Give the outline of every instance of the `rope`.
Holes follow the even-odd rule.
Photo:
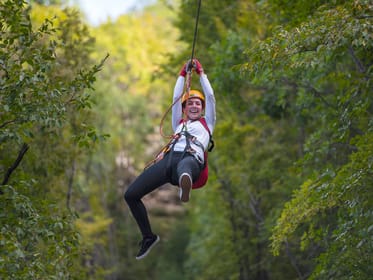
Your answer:
[[[189,66],[188,64],[187,66],[186,83],[185,94],[189,95],[190,88],[191,84],[192,71],[193,67],[193,61],[195,49],[195,43],[196,45],[198,27],[200,11],[201,3],[202,0],[198,0],[198,5],[196,17],[195,27],[193,40],[191,57]],[[163,116],[160,123],[160,135],[165,138],[171,138],[174,136],[172,135],[165,135],[163,132],[163,124],[165,119],[167,115],[170,111],[173,106],[181,99],[183,95],[182,95],[172,103],[166,111]]]
[[[163,116],[160,123],[160,135],[165,138],[171,138],[169,139],[173,138],[173,135],[165,135],[163,132],[163,124],[166,117],[169,112],[174,105],[181,99],[182,95],[172,103],[166,111]]]

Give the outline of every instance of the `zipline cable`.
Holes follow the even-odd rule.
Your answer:
[[[192,50],[191,57],[189,65],[187,65],[186,86],[186,93],[188,96],[190,89],[191,79],[192,73],[194,54],[195,50],[195,46],[197,39],[198,27],[201,4],[201,1],[203,0],[199,0],[198,3],[196,18],[194,34],[193,39]],[[160,134],[162,137],[172,139],[174,135],[165,135],[163,132],[163,124],[164,120],[171,109],[182,97],[184,95],[182,95],[172,103],[166,111],[163,116],[160,123]]]
[[[188,99],[190,89],[192,73],[193,63],[195,48],[195,46],[197,38],[198,26],[200,11],[201,4],[201,0],[199,0],[198,3],[196,18],[194,33],[193,39],[192,50],[189,66],[188,64],[187,69],[186,84],[186,88],[185,92],[187,96],[186,99]]]
[[[194,36],[192,48],[191,59],[190,61],[192,62],[194,57],[195,45],[197,37],[198,26],[200,10],[201,4],[201,0],[199,0],[198,5],[196,19],[194,34]]]

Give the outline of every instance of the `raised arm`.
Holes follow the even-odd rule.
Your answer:
[[[202,73],[200,75],[200,81],[204,95],[205,95],[205,116],[206,122],[210,130],[210,131],[212,135],[215,126],[216,120],[216,103],[213,90],[211,85],[208,79],[206,74]]]
[[[172,117],[172,128],[175,133],[175,131],[182,118],[182,110],[181,97],[183,93],[185,78],[185,76],[179,75],[179,77],[178,77],[174,88],[173,97]]]
[[[203,92],[205,96],[205,116],[206,122],[210,130],[211,134],[212,134],[215,126],[216,120],[216,103],[214,95],[214,92],[206,74],[205,74],[202,66],[200,62],[196,59],[194,59],[193,62],[196,72],[200,77],[200,82]]]

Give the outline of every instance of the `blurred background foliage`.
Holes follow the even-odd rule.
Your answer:
[[[372,117],[373,7],[370,0],[339,1],[227,0],[222,1],[202,0],[195,56],[201,61],[214,89],[217,101],[217,124],[214,135],[216,147],[209,157],[210,179],[206,188],[193,191],[190,204],[180,205],[175,186],[165,186],[145,198],[154,231],[161,236],[161,243],[141,262],[134,260],[141,236],[123,198],[125,189],[166,141],[159,134],[160,120],[171,103],[173,87],[181,67],[191,56],[197,0],[158,0],[142,9],[92,27],[78,9],[67,5],[67,1],[38,1],[0,0],[0,206],[0,279],[196,279],[200,280],[219,279],[256,280],[279,279],[368,279],[372,276],[371,258],[373,251],[373,207],[372,189],[373,142]],[[163,125],[167,135],[171,133],[170,118],[168,114]],[[200,87],[195,74],[192,87]]]

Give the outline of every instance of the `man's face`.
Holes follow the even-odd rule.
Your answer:
[[[193,97],[191,98],[190,98],[186,101],[185,106],[183,110],[184,114],[186,115],[188,119],[193,120],[195,120],[201,117],[201,116],[203,109],[202,101],[199,98]]]

